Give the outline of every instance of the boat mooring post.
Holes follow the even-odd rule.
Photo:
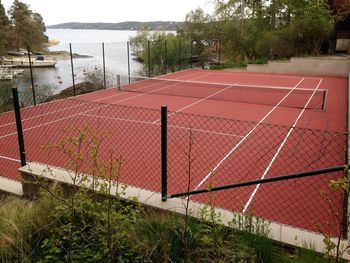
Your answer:
[[[34,82],[33,72],[32,65],[31,57],[31,53],[29,45],[28,44],[27,48],[29,63],[30,72],[31,80],[32,93],[33,97],[33,103],[35,107],[36,105],[36,98]]]

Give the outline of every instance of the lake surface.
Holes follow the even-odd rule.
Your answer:
[[[115,76],[118,74],[123,75],[127,75],[128,71],[127,64],[128,64],[127,55],[127,42],[129,38],[136,35],[136,31],[99,30],[98,30],[47,29],[46,33],[49,39],[55,39],[61,42],[57,45],[50,47],[49,50],[54,51],[69,51],[69,43],[72,43],[72,52],[78,54],[92,56],[88,58],[75,58],[73,61],[74,66],[75,82],[78,83],[84,81],[87,73],[95,72],[102,69],[103,59],[102,42],[105,42],[105,62],[108,81],[109,85],[115,83]],[[59,60],[55,68],[34,68],[34,82],[40,86],[45,85],[50,85],[54,93],[60,92],[59,91],[72,85],[72,81],[71,62],[69,58]],[[19,76],[16,80],[19,89],[28,89],[31,85],[29,69],[25,69],[25,75]],[[142,65],[138,62],[132,59],[132,55],[130,53],[130,67],[132,75],[138,75]]]

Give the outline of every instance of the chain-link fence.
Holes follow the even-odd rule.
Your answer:
[[[291,174],[295,174],[330,167],[341,166],[345,163],[346,143],[346,135],[343,133],[249,122],[179,113],[170,113],[168,124],[169,157],[168,162],[168,192],[170,196],[174,193],[213,188],[227,185]],[[215,192],[191,195],[191,200],[203,203],[212,203],[217,207],[246,213],[251,211],[257,216],[287,225],[291,225],[312,231],[319,231],[317,224],[321,224],[323,231],[336,234],[339,229],[339,222],[335,223],[329,207],[329,203],[337,214],[342,219],[343,203],[344,199],[342,191],[334,191],[329,189],[329,181],[344,176],[344,172],[341,167],[337,172],[327,173],[311,177],[286,180],[264,184],[257,182],[251,185]]]
[[[51,47],[49,53],[43,55],[31,53],[31,64],[26,56],[19,59],[15,57],[5,60],[13,66],[18,66],[19,61],[27,65],[11,81],[0,81],[1,90],[7,90],[12,87],[17,87],[20,93],[32,94],[32,101],[25,101],[31,105],[46,101],[48,97],[65,97],[78,95],[92,89],[108,88],[116,85],[116,75],[137,76],[157,76],[194,67],[220,67],[221,61],[221,40],[196,41],[179,38],[174,36],[160,41],[147,41],[137,52],[132,49],[130,42],[100,43],[85,43],[61,44],[56,47]],[[40,63],[46,63],[56,65],[43,67]],[[1,101],[0,110],[4,109]],[[29,47],[27,52],[31,52]]]
[[[207,189],[250,181],[338,166],[345,166],[346,134],[336,132],[241,121],[175,112],[167,112],[167,119],[167,198],[176,193]],[[62,99],[22,108],[21,113],[26,160],[54,166],[73,171],[70,155],[61,148],[63,141],[87,131],[100,140],[99,153],[100,160],[108,161],[113,150],[113,155],[122,160],[122,171],[119,180],[125,184],[161,193],[161,158],[161,113],[157,110],[87,101],[83,96],[73,98]],[[257,216],[272,221],[316,232],[323,231],[336,235],[340,222],[334,223],[334,214],[330,213],[330,208],[341,220],[345,206],[343,192],[328,189],[329,182],[343,176],[345,171],[338,171],[325,172],[318,175],[262,184],[258,182],[247,186],[206,193],[191,195],[191,200],[238,212],[252,212]],[[1,113],[1,133],[0,137],[1,149],[1,170],[6,177],[16,178],[21,159],[19,153],[16,122],[14,112]],[[92,174],[93,161],[87,151],[86,160],[80,168],[82,172]],[[31,94],[20,94],[19,101],[21,105],[28,105],[25,98],[31,100]]]

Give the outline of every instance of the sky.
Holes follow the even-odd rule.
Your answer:
[[[90,0],[20,0],[24,3],[28,4],[33,12],[39,12],[43,17],[46,25],[50,25],[68,22],[110,22],[114,23],[128,21],[183,21],[187,13],[199,7],[208,13],[212,13],[213,7],[212,0],[96,0],[98,1]],[[0,0],[7,11],[14,1],[12,0]]]

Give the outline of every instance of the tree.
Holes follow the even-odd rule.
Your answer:
[[[29,45],[31,48],[42,49],[44,43],[46,43],[48,38],[45,34],[45,25],[42,18],[40,14],[34,13],[29,9],[28,5],[23,3],[18,0],[15,0],[9,11],[11,19],[12,25],[13,47],[18,49],[21,47],[25,47]]]
[[[4,55],[6,49],[7,49],[9,42],[9,35],[8,35],[10,23],[6,13],[4,7],[1,2],[1,0],[0,1],[0,29],[1,27],[0,34],[0,56],[3,55]]]
[[[183,26],[181,33],[185,39],[187,39],[193,47],[193,56],[197,58],[202,64],[207,60],[208,54],[207,46],[210,46],[217,36],[217,32],[213,26],[211,19],[209,15],[204,13],[204,12],[201,8],[197,8],[186,15],[186,19]]]
[[[332,30],[334,21],[329,10],[324,1],[320,0],[318,1],[312,1],[305,7],[301,9],[297,10],[295,18],[291,22],[291,29],[294,33],[295,31],[295,35],[301,42],[307,53],[318,56],[323,42],[329,37]]]

